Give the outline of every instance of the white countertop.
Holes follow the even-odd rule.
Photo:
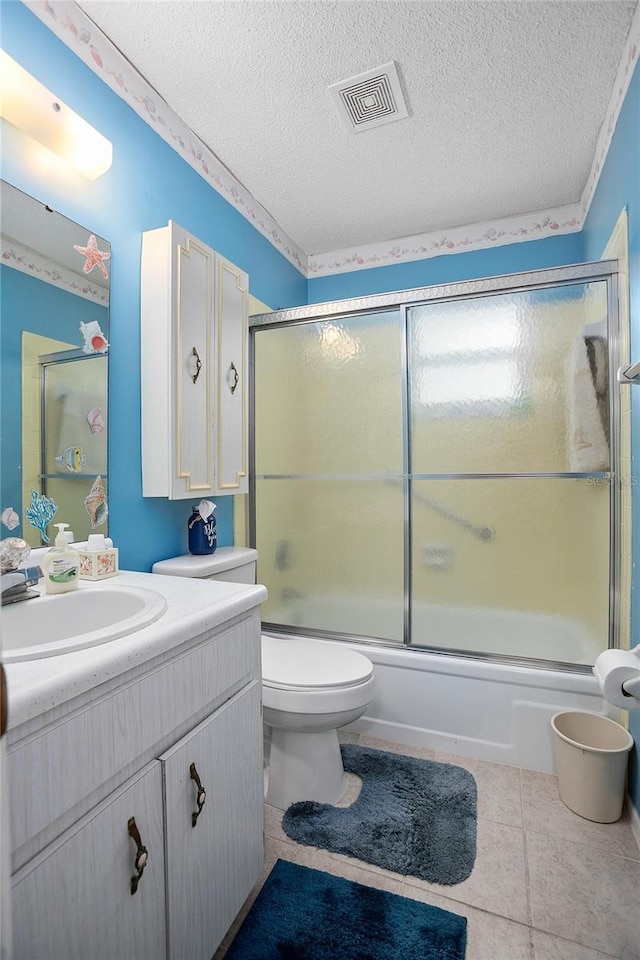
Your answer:
[[[163,595],[167,602],[167,610],[158,620],[134,633],[88,648],[69,653],[5,665],[9,700],[9,732],[20,725],[88,692],[102,684],[192,639],[208,633],[225,622],[243,614],[260,604],[267,598],[266,587],[226,582],[196,580],[143,573],[121,571],[118,576],[102,581],[80,581],[78,589],[109,590],[110,586],[130,586],[147,588]],[[58,598],[63,604],[67,595],[63,594]],[[38,603],[38,598],[23,603]]]

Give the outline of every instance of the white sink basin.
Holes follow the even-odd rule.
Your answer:
[[[147,626],[161,617],[167,606],[165,598],[154,591],[145,588],[125,586],[93,587],[81,585],[78,590],[65,594],[39,597],[6,605],[2,609],[3,662],[11,663],[65,654],[101,644],[130,634]]]

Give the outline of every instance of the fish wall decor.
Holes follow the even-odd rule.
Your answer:
[[[87,465],[87,456],[82,446],[69,446],[54,459],[62,465],[70,472],[76,473],[81,472],[82,468]]]

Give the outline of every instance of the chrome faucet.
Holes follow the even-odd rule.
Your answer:
[[[2,607],[7,604],[40,596],[37,591],[29,590],[29,586],[35,586],[43,575],[40,567],[36,566],[7,572],[0,574],[1,603]]]
[[[19,568],[19,564],[28,559],[32,548],[24,541],[16,536],[0,541],[0,582],[1,604],[4,605],[19,601],[39,597],[39,592],[27,589],[35,585],[42,576],[42,571],[39,566]]]

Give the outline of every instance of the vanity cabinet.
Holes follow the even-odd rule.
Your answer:
[[[210,960],[255,883],[263,865],[263,784],[259,614],[256,608],[207,636],[124,677],[88,702],[72,706],[54,722],[14,730],[8,747],[14,870],[12,881],[15,957],[28,960]],[[133,894],[131,884],[140,850],[131,818],[148,856]]]
[[[142,452],[143,495],[195,500],[205,497],[248,492],[248,276],[172,220],[168,225],[142,234],[141,325]]]

